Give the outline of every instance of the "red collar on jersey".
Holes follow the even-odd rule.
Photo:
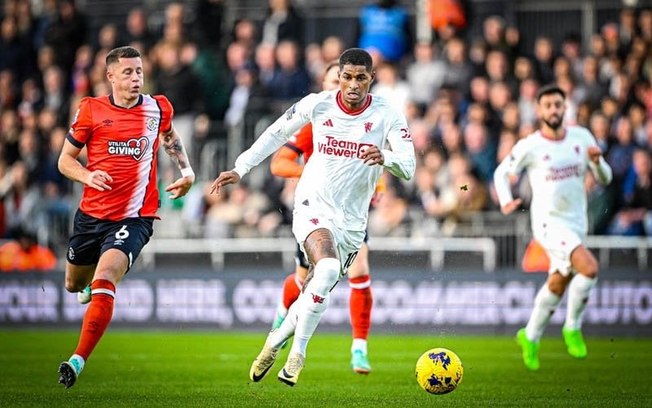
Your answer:
[[[359,115],[370,106],[373,97],[369,94],[367,94],[366,99],[363,105],[359,109],[355,110],[351,110],[347,108],[344,104],[342,97],[341,91],[338,91],[336,98],[337,104],[340,109],[347,114],[352,115]]]

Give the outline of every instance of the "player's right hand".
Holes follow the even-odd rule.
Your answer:
[[[219,174],[219,175],[212,184],[210,190],[210,194],[214,193],[219,195],[221,187],[230,184],[234,184],[240,181],[240,176],[234,171],[226,171]]]
[[[502,206],[501,207],[501,212],[505,215],[507,215],[511,213],[517,209],[522,203],[522,198],[518,198],[513,200]]]
[[[114,182],[112,178],[107,172],[100,170],[96,170],[89,173],[85,181],[86,185],[99,191],[103,191],[112,190],[111,186],[108,183]]]

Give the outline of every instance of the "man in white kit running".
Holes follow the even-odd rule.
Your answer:
[[[287,316],[279,328],[270,332],[260,353],[251,366],[250,377],[253,382],[261,381],[274,363],[281,345],[293,335],[294,339],[286,363],[278,375],[279,380],[291,386],[295,385],[304,364],[307,345],[328,305],[329,293],[354,260],[363,242],[367,225],[369,205],[379,178],[384,169],[396,176],[408,180],[413,176],[416,164],[413,143],[404,115],[392,107],[391,102],[368,93],[374,78],[371,55],[362,49],[352,48],[343,52],[339,60],[339,89],[308,95],[291,107],[267,129],[261,135],[252,146],[238,157],[233,170],[220,173],[211,189],[218,193],[223,186],[238,182],[244,175],[283,145],[296,132],[309,122],[312,122],[314,152],[304,169],[296,188],[292,230],[311,266],[311,270],[298,299],[290,308]]]
[[[533,236],[545,249],[550,259],[549,277],[536,296],[533,309],[526,327],[518,331],[517,340],[522,349],[523,360],[526,367],[531,370],[538,370],[540,366],[538,354],[540,338],[567,288],[569,292],[566,317],[562,332],[569,354],[576,358],[585,358],[588,351],[581,332],[583,315],[590,293],[597,281],[598,263],[593,254],[583,245],[587,232],[587,201],[584,185],[584,179],[588,169],[599,183],[605,186],[612,180],[612,172],[593,136],[587,129],[576,126],[565,127],[562,123],[565,111],[565,94],[557,85],[546,85],[540,89],[537,95],[537,111],[541,124],[541,129],[519,141],[495,171],[494,182],[503,214],[509,214],[519,207],[523,200],[512,198],[511,183],[522,171],[527,171],[533,194],[530,208]]]

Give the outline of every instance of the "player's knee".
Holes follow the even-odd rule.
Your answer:
[[[589,278],[593,279],[597,278],[598,274],[599,266],[597,261],[593,258],[589,258],[588,260],[587,258],[586,264],[583,268],[583,270],[579,271],[580,273]]]
[[[79,292],[81,291],[86,287],[87,283],[80,279],[76,279],[70,276],[66,276],[65,281],[65,288],[68,292],[73,293]]]
[[[340,263],[338,259],[334,258],[323,258],[316,263],[314,270],[314,275],[310,285],[312,291],[321,295],[326,295],[337,282],[340,276]]]
[[[549,277],[548,282],[547,280],[548,289],[554,294],[561,297],[564,293],[567,285],[567,282],[560,274],[556,273]]]

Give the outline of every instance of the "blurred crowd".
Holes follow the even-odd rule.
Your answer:
[[[585,43],[571,28],[560,44],[541,32],[529,53],[521,51],[522,34],[498,15],[485,18],[478,36],[470,37],[463,8],[450,22],[432,17],[433,41],[415,41],[413,18],[393,0],[372,1],[361,9],[353,39],[329,36],[318,43],[305,43],[302,9],[288,0],[271,0],[264,19],[238,18],[231,27],[224,26],[226,9],[223,0],[198,0],[189,5],[181,2],[167,4],[162,21],[155,25],[144,8],[134,7],[120,24],[108,22],[92,33],[88,16],[71,0],[6,0],[0,17],[0,237],[12,238],[12,231],[27,229],[49,244],[65,242],[79,191],[57,171],[58,154],[81,97],[108,94],[104,63],[106,52],[119,45],[134,45],[142,51],[145,70],[145,93],[165,94],[175,106],[175,125],[190,153],[199,181],[184,201],[170,202],[162,195],[163,235],[185,237],[279,236],[288,233],[295,180],[274,179],[266,168],[220,196],[209,195],[207,187],[218,172],[232,166],[232,159],[287,107],[310,92],[319,91],[324,67],[346,48],[359,45],[372,52],[377,76],[370,92],[388,97],[407,115],[418,158],[416,177],[410,183],[387,177],[387,189],[370,213],[369,234],[388,236],[455,234],[463,223],[479,214],[498,209],[491,174],[515,142],[537,129],[535,93],[541,85],[556,81],[569,96],[565,122],[591,129],[614,171],[615,181],[606,189],[587,179],[591,234],[652,235],[652,9],[624,9]],[[160,176],[162,185],[178,177],[164,156]],[[528,205],[529,187],[525,179],[515,187]]]

